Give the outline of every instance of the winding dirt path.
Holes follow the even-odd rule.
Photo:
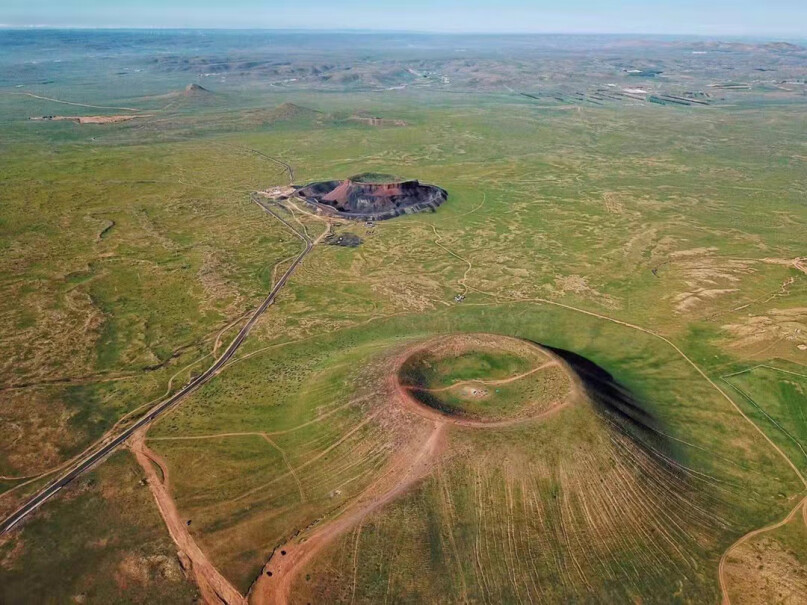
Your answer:
[[[414,455],[408,449],[399,451],[377,480],[368,487],[345,509],[335,518],[316,525],[312,531],[305,530],[276,549],[250,589],[248,596],[250,605],[287,605],[294,582],[306,565],[332,541],[363,522],[365,517],[401,496],[432,471],[445,444],[445,433],[450,426],[478,428],[495,428],[542,419],[568,406],[580,392],[580,385],[573,381],[569,392],[564,399],[554,403],[549,409],[531,416],[488,422],[471,420],[445,415],[418,402],[399,381],[399,370],[409,357],[434,341],[425,341],[409,347],[394,357],[387,379],[387,387],[392,399],[390,403],[429,421],[430,430],[421,436]],[[553,359],[521,375],[503,380],[512,381],[549,366],[564,363],[550,352],[540,349]]]
[[[405,493],[408,489],[430,473],[437,457],[444,445],[445,422],[434,422],[415,455],[399,454],[381,478],[366,489],[348,509],[335,519],[321,525],[298,543],[294,538],[276,550],[249,591],[248,597],[250,605],[284,605],[288,603],[293,582],[300,572],[321,550],[335,539],[361,522],[369,514],[381,508]],[[384,483],[391,476],[398,477],[393,485],[388,487]]]
[[[146,426],[135,432],[130,439],[128,445],[146,475],[147,481],[160,513],[174,542],[190,562],[190,569],[206,603],[213,604],[246,605],[246,600],[239,592],[216,568],[191,536],[186,523],[181,518],[169,491],[169,481],[168,466],[162,458],[145,445]],[[162,481],[153,464],[159,467],[163,476]]]
[[[271,156],[258,150],[246,147],[242,148],[256,155],[272,162],[279,166],[287,173],[289,180],[289,185],[293,184],[294,178],[294,169],[292,165],[280,159]]]
[[[520,374],[503,379],[489,380],[469,379],[456,382],[446,387],[434,388],[425,388],[409,386],[407,389],[428,392],[445,392],[460,386],[472,384],[482,384],[488,386],[495,386],[512,383],[548,367],[560,365],[557,360],[553,360],[540,365]]]
[[[27,92],[6,92],[6,94],[31,97],[36,99],[74,106],[98,109],[111,109],[123,111],[140,111],[140,109],[128,107],[104,106],[68,101]]]
[[[760,534],[774,530],[787,524],[797,515],[799,511],[802,511],[805,524],[807,524],[807,495],[798,502],[785,518],[774,524],[754,530],[744,535],[735,542],[725,551],[720,560],[718,571],[719,581],[722,594],[722,605],[731,605],[731,602],[728,589],[728,584],[725,571],[725,566],[731,551],[752,538]]]
[[[456,281],[463,288],[462,295],[466,296],[469,290],[469,288],[466,283],[469,272],[472,270],[473,266],[471,262],[451,250],[442,244],[442,235],[439,234],[436,228],[433,224],[429,224],[435,236],[434,244],[452,256],[465,263],[467,266],[462,278]]]

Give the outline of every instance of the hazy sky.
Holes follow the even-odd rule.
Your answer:
[[[374,29],[461,32],[643,33],[807,37],[807,0],[437,0],[143,0],[0,0],[0,26],[145,27]]]

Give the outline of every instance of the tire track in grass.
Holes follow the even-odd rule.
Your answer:
[[[807,480],[793,462],[751,418],[743,412],[736,402],[689,357],[674,343],[663,335],[646,328],[608,316],[544,298],[530,298],[520,299],[512,297],[502,297],[513,303],[533,303],[550,305],[590,316],[632,329],[649,335],[662,341],[675,350],[677,354],[720,394],[730,405],[769,445],[795,474],[802,484],[803,488],[807,489]],[[727,590],[727,584],[724,575],[724,562],[718,566],[718,578],[723,598],[723,605],[730,605],[730,600]],[[476,291],[500,299],[499,295],[471,288]],[[723,562],[728,554],[739,541],[724,553],[721,562]],[[475,306],[489,306],[489,303],[475,303]],[[749,535],[761,530],[753,530]]]
[[[331,521],[320,525],[307,536],[304,542],[290,541],[275,551],[258,578],[253,584],[248,594],[249,602],[254,605],[284,605],[288,603],[293,581],[304,566],[327,545],[361,521],[368,515],[396,499],[430,472],[435,458],[442,449],[445,423],[435,422],[415,454],[411,456],[404,452],[400,453],[390,465],[385,475],[365,489],[348,509]],[[379,484],[388,476],[399,477],[386,491]]]

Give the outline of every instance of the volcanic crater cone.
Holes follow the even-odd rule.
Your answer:
[[[345,455],[316,458],[319,468],[302,466],[299,472],[304,485],[328,481],[319,491],[328,495],[328,511],[286,533],[248,592],[251,605],[321,602],[378,602],[377,569],[401,568],[417,571],[419,602],[445,602],[446,578],[455,571],[466,579],[467,602],[585,602],[592,593],[614,595],[613,602],[634,602],[639,594],[647,602],[667,602],[657,594],[670,595],[683,589],[715,603],[716,584],[705,562],[715,563],[725,547],[724,530],[737,519],[722,504],[727,491],[741,488],[718,482],[689,464],[690,460],[650,408],[604,369],[577,354],[511,336],[486,333],[443,333],[431,338],[400,343],[368,359],[356,375],[356,404],[342,418],[344,433],[329,433],[342,411],[333,414],[320,428],[344,448]],[[355,462],[362,456],[373,476],[356,487]],[[520,577],[534,578],[534,585],[518,581]],[[295,483],[290,481],[288,498],[293,498]],[[431,549],[444,555],[430,560]]]
[[[522,421],[549,413],[566,405],[581,395],[580,386],[571,371],[561,359],[547,349],[519,339],[489,334],[463,334],[442,337],[438,340],[427,341],[409,352],[408,356],[397,369],[397,380],[409,408],[424,416],[467,426],[499,425]]]
[[[358,220],[384,220],[404,214],[427,211],[433,211],[447,199],[448,195],[445,190],[434,185],[424,184],[416,180],[403,180],[390,175],[365,173],[342,180],[325,181],[312,183],[299,189],[297,195],[323,212]]]

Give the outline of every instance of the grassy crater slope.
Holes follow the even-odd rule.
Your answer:
[[[397,407],[388,382],[394,359],[419,334],[425,337],[442,331],[501,332],[577,351],[595,360],[634,392],[650,421],[642,431],[619,410],[580,401],[547,418],[485,430],[449,426],[446,446],[419,487],[366,516],[365,521],[321,551],[292,584],[298,602],[349,599],[374,603],[386,596],[409,600],[439,600],[442,595],[479,600],[582,599],[593,590],[619,601],[669,602],[671,598],[700,602],[717,601],[716,564],[725,548],[742,533],[792,508],[800,484],[752,428],[672,348],[651,336],[569,311],[515,303],[504,316],[481,307],[455,307],[439,313],[391,318],[259,352],[233,365],[227,380],[212,382],[152,431],[150,445],[170,462],[179,511],[194,522],[190,529],[234,583],[246,591],[277,545],[301,541],[394,479],[399,457],[415,457],[428,422]],[[752,495],[743,486],[757,486]]]
[[[398,380],[409,396],[424,405],[449,415],[483,420],[498,420],[537,413],[551,404],[563,400],[570,389],[569,378],[557,361],[537,348],[521,341],[497,338],[487,335],[458,335],[427,346],[411,355],[403,364],[398,372]]]
[[[433,353],[425,352],[409,359],[401,371],[401,382],[408,386],[418,386],[430,388],[441,388],[450,387],[458,382],[489,380],[502,380],[528,371],[530,367],[528,360],[511,353],[471,350],[437,358]]]

